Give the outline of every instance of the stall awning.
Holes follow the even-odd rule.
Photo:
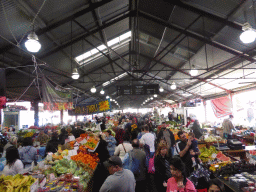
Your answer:
[[[226,97],[223,97],[211,100],[211,105],[213,110],[216,117],[219,118],[232,114],[232,102],[229,96],[224,96]]]

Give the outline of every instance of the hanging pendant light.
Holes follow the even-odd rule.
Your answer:
[[[171,85],[171,89],[174,90],[176,89],[176,85],[174,81]]]
[[[151,97],[150,100],[153,100],[153,97]]]
[[[109,96],[107,94],[106,99],[109,99]]]
[[[114,100],[110,98],[110,101],[112,101]]]
[[[28,40],[25,42],[25,46],[28,51],[30,52],[34,52],[34,53],[38,52],[41,48],[41,45],[39,41],[37,40],[39,40],[37,35],[36,35],[34,31],[32,32],[27,36]]]
[[[196,66],[192,65],[192,70],[191,68],[190,75],[193,76],[197,76],[198,72],[198,70],[194,67]]]
[[[247,21],[243,26],[242,29],[243,31],[240,36],[240,40],[244,43],[246,44],[254,42],[256,38],[256,32]]]
[[[154,94],[155,99],[157,96],[157,94]]]
[[[78,72],[77,68],[74,68],[72,74],[72,79],[78,79],[80,76]]]
[[[102,89],[101,89],[100,94],[104,95],[103,94],[106,92]]]
[[[90,91],[93,93],[97,92],[96,91],[96,90],[95,86],[93,86]]]
[[[163,87],[160,87],[159,90],[161,92],[165,91],[164,90]]]

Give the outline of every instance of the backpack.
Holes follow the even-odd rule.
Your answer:
[[[155,154],[153,157],[149,159],[148,172],[149,173],[154,174],[155,172],[155,168],[154,164]]]
[[[129,156],[128,162],[124,163],[124,168],[126,168],[132,171],[135,176],[140,174],[140,160],[134,157],[133,158],[132,151],[130,151],[128,152]]]

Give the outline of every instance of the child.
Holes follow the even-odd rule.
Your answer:
[[[191,132],[187,135],[189,136],[188,139],[191,140],[191,144],[192,143],[190,147],[191,147],[190,152],[190,153],[192,160],[193,164],[192,167],[195,167],[197,165],[196,160],[196,158],[200,165],[201,163],[201,161],[199,157],[197,156],[201,153],[200,152],[198,148],[198,143],[196,137],[195,139],[195,134],[192,132]]]

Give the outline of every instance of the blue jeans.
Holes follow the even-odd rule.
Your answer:
[[[152,158],[154,156],[155,152],[150,152],[150,158]]]

